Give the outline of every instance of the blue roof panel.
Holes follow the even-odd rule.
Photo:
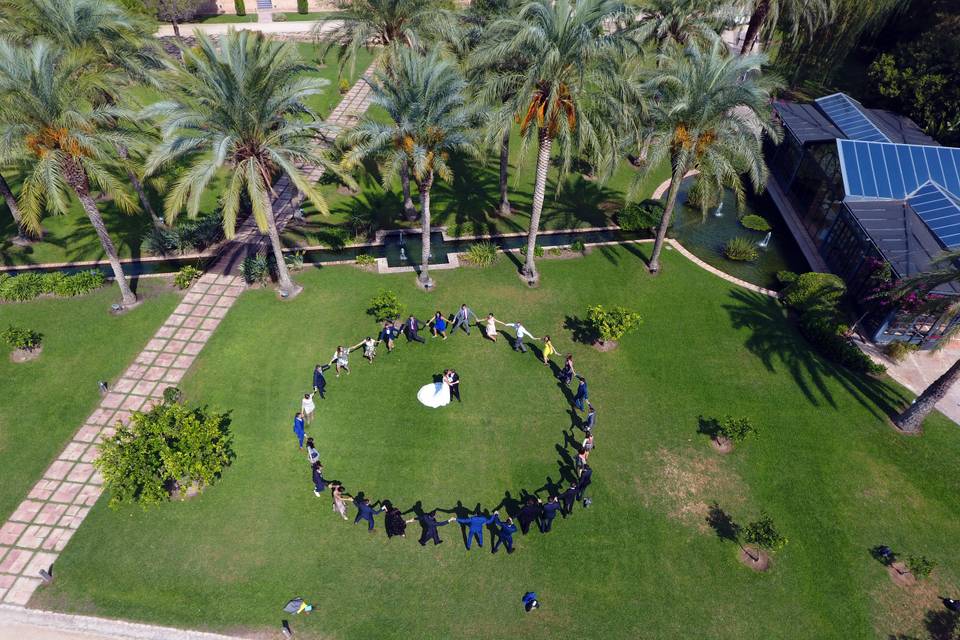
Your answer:
[[[870,142],[858,140],[838,140],[839,153],[845,182],[846,197],[861,199],[886,199],[903,200],[927,182],[932,181],[955,198],[960,198],[960,148],[934,147]]]
[[[852,139],[879,142],[890,142],[889,138],[867,117],[860,105],[843,93],[836,93],[816,100],[817,105],[827,116],[847,137]]]
[[[917,214],[946,247],[951,249],[960,247],[960,203],[939,185],[932,182],[927,182],[913,193],[909,195],[906,201]]]

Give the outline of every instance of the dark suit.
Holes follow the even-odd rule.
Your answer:
[[[425,341],[419,334],[421,327],[420,321],[415,318],[408,318],[403,325],[403,330],[408,342],[414,341],[424,343]]]
[[[451,384],[449,386],[451,394],[454,397],[459,401],[457,402],[462,402],[460,394],[460,389],[459,387],[460,379],[457,373],[453,372],[451,380]]]
[[[313,375],[313,387],[321,398],[325,398],[325,391],[326,381],[322,371],[315,368]]]
[[[520,524],[520,528],[523,534],[527,534],[530,526],[539,517],[540,511],[540,505],[536,502],[527,502],[520,510],[517,517]]]
[[[587,486],[591,483],[592,473],[592,469],[588,467],[584,467],[579,478],[576,499],[579,500],[583,498]]]
[[[424,514],[418,518],[422,528],[422,534],[419,540],[420,546],[425,546],[428,540],[433,540],[435,545],[442,543],[437,528],[449,524],[447,520],[437,522],[434,516],[430,514]]]
[[[506,548],[508,553],[512,553],[513,549],[513,534],[517,531],[517,527],[510,523],[503,522],[499,519],[499,515],[495,515],[493,524],[497,527],[498,537],[493,543],[492,552],[495,554],[502,543]]]
[[[564,517],[572,513],[573,506],[576,500],[577,488],[576,486],[572,486],[560,494],[559,498],[563,507],[563,512]]]
[[[549,501],[543,505],[542,510],[540,526],[542,532],[545,533],[551,530],[553,521],[561,508],[560,502],[555,501]]]

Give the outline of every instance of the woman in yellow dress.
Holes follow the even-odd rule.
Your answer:
[[[544,345],[542,352],[543,362],[545,365],[549,365],[550,357],[557,352],[552,343],[550,336],[545,335],[543,339]]]

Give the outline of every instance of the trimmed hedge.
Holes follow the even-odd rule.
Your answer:
[[[106,278],[101,272],[93,270],[71,274],[57,271],[45,273],[28,272],[13,276],[6,274],[0,274],[0,301],[15,302],[21,302],[33,299],[44,294],[54,295],[60,297],[71,297],[85,294],[100,288],[105,284]]]

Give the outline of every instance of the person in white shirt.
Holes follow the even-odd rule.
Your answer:
[[[314,393],[305,394],[301,402],[301,410],[305,423],[309,424],[313,422],[315,410]]]
[[[524,344],[524,338],[528,337],[534,340],[540,340],[531,333],[519,322],[515,322],[506,325],[512,327],[515,331],[516,335],[513,346],[514,350],[522,353],[526,353],[526,348]]]

